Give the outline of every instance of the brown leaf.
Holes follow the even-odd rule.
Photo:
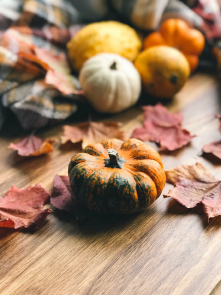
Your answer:
[[[144,141],[154,141],[160,144],[160,150],[168,150],[172,151],[177,149],[189,143],[193,136],[185,129],[181,125],[183,119],[181,113],[174,114],[170,113],[167,109],[160,104],[154,106],[143,106],[144,114],[144,118],[143,127],[135,129],[132,135],[134,137]]]
[[[21,140],[17,143],[10,143],[9,147],[8,148],[12,149],[17,150],[19,155],[22,156],[38,156],[44,154],[49,153],[53,151],[53,146],[49,142],[35,136],[31,135],[31,136],[26,137]]]
[[[38,59],[42,62],[48,65],[49,68],[45,77],[45,81],[46,83],[54,86],[65,95],[74,94],[83,94],[83,90],[77,90],[76,87],[73,76],[71,76],[71,71],[66,57],[64,53],[60,53],[59,55],[55,55],[49,51],[41,48],[36,47],[35,49],[35,53]]]
[[[103,141],[110,138],[114,138],[118,139],[125,140],[126,136],[124,132],[120,130],[121,124],[117,122],[110,122],[98,123],[90,121],[88,122],[79,124],[78,126],[69,126],[67,125],[63,127],[64,129],[64,134],[61,138],[61,143],[63,144],[67,142],[67,141],[71,141],[73,143],[82,142],[82,148],[86,147],[89,144],[101,143]]]
[[[198,163],[192,165],[182,165],[170,170],[166,171],[167,182],[172,183],[175,187],[171,189],[164,197],[171,197],[176,200],[187,208],[191,208],[195,207],[198,203],[202,203],[205,211],[209,218],[221,215],[221,180],[216,179],[202,164]]]
[[[55,175],[53,181],[53,191],[51,197],[51,204],[56,208],[60,210],[64,210],[69,212],[75,215],[75,217],[78,221],[82,221],[86,216],[87,211],[79,202],[73,193],[71,189],[69,177],[67,176],[63,176]]]
[[[19,52],[18,56],[22,58],[29,62],[29,67],[31,67],[33,63],[38,65],[46,71],[45,83],[52,85],[65,95],[75,94],[79,95],[83,94],[83,91],[76,88],[76,82],[71,74],[71,70],[68,64],[67,58],[64,53],[62,53],[55,55],[51,52],[42,48],[37,47],[33,45],[32,50],[28,53],[23,51]]]
[[[41,184],[36,184],[38,185],[30,186],[24,189],[19,189],[14,186],[7,192],[4,198],[0,198],[0,227],[11,227],[18,228],[23,227],[28,228],[34,225],[39,226],[44,221],[46,217],[52,211],[49,209],[43,209],[43,206],[49,201],[50,193],[43,188]]]
[[[214,155],[216,157],[220,159],[221,159],[221,139],[220,141],[214,142],[204,145],[203,150],[204,153],[210,153]]]

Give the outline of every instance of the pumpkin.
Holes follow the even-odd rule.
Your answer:
[[[184,56],[181,52],[174,48],[166,46],[158,46],[156,47],[152,47],[141,52],[137,58],[134,64],[141,76],[142,83],[145,91],[149,94],[155,97],[160,98],[170,98],[174,96],[184,85],[189,76],[190,72],[189,64]]]
[[[88,208],[89,210],[102,213],[128,214],[140,211],[150,205],[160,196],[165,184],[166,178],[161,158],[159,154],[151,147],[137,139],[129,139],[125,141],[114,139],[110,139],[103,142],[92,145],[88,145],[83,151],[83,153],[76,154],[71,160],[68,171],[72,190],[78,200]]]
[[[87,60],[84,64],[79,76],[79,81],[86,97],[93,107],[99,112],[112,113],[116,113],[134,105],[138,100],[141,90],[141,79],[137,70],[131,62],[125,58],[117,54],[101,53]]]
[[[103,21],[105,22],[93,23],[85,26],[68,42],[67,47],[69,57],[71,65],[76,71],[80,70],[84,62],[91,57],[99,53],[105,52],[110,53],[116,53],[123,56],[131,61],[134,61],[138,54],[142,45],[142,43],[135,30],[130,27],[129,26],[116,21]]]
[[[169,46],[174,47],[182,52],[188,61],[192,72],[195,70],[199,62],[199,56],[204,48],[205,42],[203,34],[199,31],[195,29],[189,27],[187,23],[180,19],[167,19],[161,26],[158,32],[154,32],[150,34],[145,38],[144,43],[144,49],[146,49],[154,46],[165,45]]]

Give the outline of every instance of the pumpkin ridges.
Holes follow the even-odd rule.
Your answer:
[[[99,157],[108,157],[108,154],[106,149],[105,149],[101,143],[96,143],[98,144],[90,145],[91,149],[92,147],[94,151],[95,150],[99,153]]]
[[[97,169],[102,168],[102,166],[98,164],[91,163],[90,165],[90,169],[88,169],[88,167],[85,163],[81,162],[83,163],[79,163],[72,168],[69,173],[69,177],[71,185],[71,188],[76,195],[78,199],[80,197],[79,194],[80,189],[84,186],[84,184],[87,179],[93,172],[99,170]]]
[[[142,172],[149,176],[155,184],[157,190],[157,194],[160,195],[165,185],[166,180],[166,176],[162,167],[159,163],[154,160],[148,159],[143,159],[145,160],[128,161],[125,163],[124,168],[125,169],[131,173],[131,174],[136,175],[137,172]]]
[[[129,139],[123,143],[121,140],[114,139],[112,140],[107,140],[102,143],[89,146],[89,152],[96,153],[100,152],[99,156],[94,156],[86,153],[82,153],[73,157],[69,167],[69,176],[72,189],[78,199],[86,205],[89,209],[97,212],[108,213],[127,214],[139,211],[143,209],[154,202],[161,192],[165,183],[165,174],[162,166],[162,162],[158,153],[151,147],[146,146],[143,142],[137,139]],[[125,161],[121,167],[105,166],[105,159],[108,159],[103,154],[103,149],[113,157],[115,152],[121,153]],[[114,148],[115,151],[106,151],[107,148]],[[90,161],[92,157],[96,160]],[[136,157],[141,160],[135,160]],[[151,160],[149,157],[155,158]]]
[[[139,97],[141,89],[141,81],[139,73],[132,63],[123,57],[116,54],[104,53],[100,53],[85,62],[79,76],[79,80],[86,97],[90,103],[97,111],[102,112],[116,113],[122,111],[127,108],[130,107],[136,103]],[[116,68],[111,66],[114,64]]]
[[[203,36],[201,32],[195,29],[188,26],[186,22],[180,19],[169,19],[162,24],[159,31],[162,36],[163,39],[165,40],[167,45],[172,46],[178,49],[184,53],[190,54],[194,54],[198,55],[201,53],[204,46],[205,41]]]
[[[201,32],[193,28],[189,27],[187,23],[180,19],[169,19],[164,21],[160,28],[158,32],[154,32],[150,34],[145,38],[144,43],[144,49],[146,49],[155,46],[160,46],[165,45],[177,48],[179,50],[185,55],[195,55],[194,63],[191,59],[190,61],[190,66],[192,73],[198,65],[198,57],[201,53],[205,45],[205,38]]]
[[[129,150],[134,149],[141,145],[145,145],[144,144],[142,141],[135,138],[131,138],[127,140],[125,140],[120,149],[124,151],[128,151]]]
[[[154,160],[159,163],[162,167],[163,169],[163,164],[160,156],[158,152],[152,147],[147,145],[142,141],[138,139],[134,138],[129,138],[131,139],[126,140],[121,146],[118,152],[121,157],[130,157],[136,160],[147,159]]]
[[[108,153],[104,151],[106,150],[102,148],[104,147],[102,146],[98,146],[91,144],[89,145],[87,145],[83,150],[84,153],[87,153],[93,156],[102,157],[107,157],[108,155]]]
[[[136,189],[136,183],[132,175],[126,171],[122,174],[120,170],[121,169],[115,169],[109,180],[108,184],[106,188],[107,196],[108,203],[109,213],[126,214],[132,213],[137,211],[139,207]],[[119,193],[121,196],[121,198],[119,198]]]
[[[150,47],[155,46],[167,45],[167,44],[166,40],[165,40],[160,32],[154,32],[149,35],[148,34],[148,38],[145,38],[144,43],[144,47],[145,49]]]
[[[102,144],[105,149],[114,149],[118,151],[118,150],[121,146],[123,143],[123,141],[118,139],[109,139],[104,141],[103,140]]]
[[[106,199],[106,187],[110,178],[113,173],[112,169],[107,170],[106,168],[99,170],[95,170],[88,178],[86,183],[82,187],[80,191],[79,190],[79,195],[80,199],[83,199],[85,204],[88,208],[89,210],[93,210],[97,212],[101,212],[101,208],[105,208],[107,200]]]
[[[177,33],[177,19],[169,19],[170,25],[168,25],[168,20],[163,23],[160,28],[160,30],[159,30],[163,38],[169,46],[174,46],[174,37],[176,37]]]
[[[127,156],[133,158],[131,159],[138,160],[147,159],[154,160],[159,163],[162,167],[163,169],[163,164],[160,156],[156,150],[150,146],[146,145],[145,143],[140,140],[131,138],[129,141],[124,141],[129,143],[122,145],[121,150],[123,150],[124,153],[128,151]],[[123,158],[123,154],[119,152],[119,156],[120,154]],[[133,148],[132,149],[132,150],[129,149]]]
[[[90,162],[94,163],[96,162],[98,164],[102,164],[101,160],[97,157],[91,155],[87,153],[79,153],[72,157],[71,161],[70,161],[68,169],[68,174],[72,168],[78,164],[84,162]]]
[[[157,198],[158,196],[156,186],[152,179],[149,176],[142,172],[139,172],[134,175],[134,178],[136,182],[136,188],[138,196],[138,200],[139,206],[140,208],[144,208],[151,205]]]

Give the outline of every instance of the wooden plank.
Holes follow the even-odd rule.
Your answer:
[[[161,197],[149,208],[141,213],[130,216],[112,217],[93,215],[82,224],[78,224],[70,214],[59,214],[49,216],[45,225],[36,232],[32,234],[0,228],[0,294],[5,295],[40,295],[105,294],[186,295],[215,295],[220,294],[221,266],[220,242],[221,238],[221,218],[215,218],[207,225],[206,217],[200,212],[201,208],[189,210],[170,200]],[[221,177],[220,161],[211,161],[200,156],[203,144],[220,139],[220,134],[218,130],[218,120],[214,118],[215,114],[221,112],[220,94],[218,84],[214,77],[204,74],[197,74],[191,78],[181,92],[177,94],[176,99],[167,103],[168,108],[173,112],[180,111],[184,117],[184,126],[197,136],[193,138],[191,144],[176,151],[162,154],[164,164],[166,169],[185,163],[191,163],[196,160],[201,162],[217,176]],[[40,182],[49,190],[52,186],[52,179],[55,174],[67,174],[67,166],[72,155],[80,151],[80,146],[74,149],[66,148],[61,149],[57,141],[54,153],[42,157],[25,159],[18,156],[13,151],[6,149],[10,142],[19,138],[20,134],[4,131],[0,138],[0,151],[1,155],[0,178],[1,197],[14,184],[20,188]],[[128,134],[137,126],[141,125],[143,117],[141,107],[136,107],[112,117],[111,120],[122,122]],[[44,137],[52,136],[57,137],[62,134],[62,125],[43,129],[38,135]],[[167,184],[164,191],[167,192],[170,186]]]

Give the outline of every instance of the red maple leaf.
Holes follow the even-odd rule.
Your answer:
[[[203,150],[204,153],[210,153],[214,155],[216,157],[220,159],[221,159],[221,139],[220,141],[212,142],[208,144],[204,145]]]
[[[63,210],[72,213],[78,221],[82,221],[85,218],[87,211],[79,202],[76,197],[73,193],[71,189],[70,181],[68,176],[63,176],[55,175],[53,181],[53,191],[51,195],[51,204],[56,208],[60,210]]]
[[[183,119],[181,113],[174,114],[170,113],[167,109],[160,104],[154,106],[143,106],[144,114],[144,118],[143,127],[138,128],[133,131],[132,137],[134,137],[144,141],[154,141],[160,144],[160,150],[168,150],[172,151],[177,149],[189,143],[193,136],[185,129],[181,125]]]
[[[73,143],[82,142],[82,147],[85,148],[88,144],[92,144],[99,143],[107,139],[111,138],[115,138],[123,140],[125,140],[126,136],[124,131],[120,130],[121,124],[117,122],[96,122],[91,121],[83,123],[82,123],[77,126],[71,126],[67,125],[63,127],[64,129],[64,134],[61,138],[61,143],[63,144],[67,142],[67,141],[71,141]]]
[[[44,205],[49,202],[50,194],[48,191],[43,188],[41,184],[36,184],[38,185],[30,186],[24,189],[19,189],[14,186],[7,192],[4,198],[0,198],[0,227],[12,227],[16,229],[23,227],[28,228],[34,224],[38,226],[44,221],[46,217],[52,211],[49,209],[43,209]]]
[[[200,163],[197,163],[193,165],[182,165],[174,168],[170,170],[166,171],[167,182],[172,183],[175,187],[170,190],[164,197],[171,197],[176,200],[187,208],[191,208],[195,207],[198,203],[202,203],[205,211],[209,218],[221,215],[221,180],[217,179]]]
[[[8,148],[12,149],[17,150],[19,155],[24,156],[38,156],[43,154],[52,152],[53,151],[53,147],[49,141],[46,141],[42,139],[35,136],[31,135],[20,140],[19,142],[15,143],[10,143],[9,147]]]

